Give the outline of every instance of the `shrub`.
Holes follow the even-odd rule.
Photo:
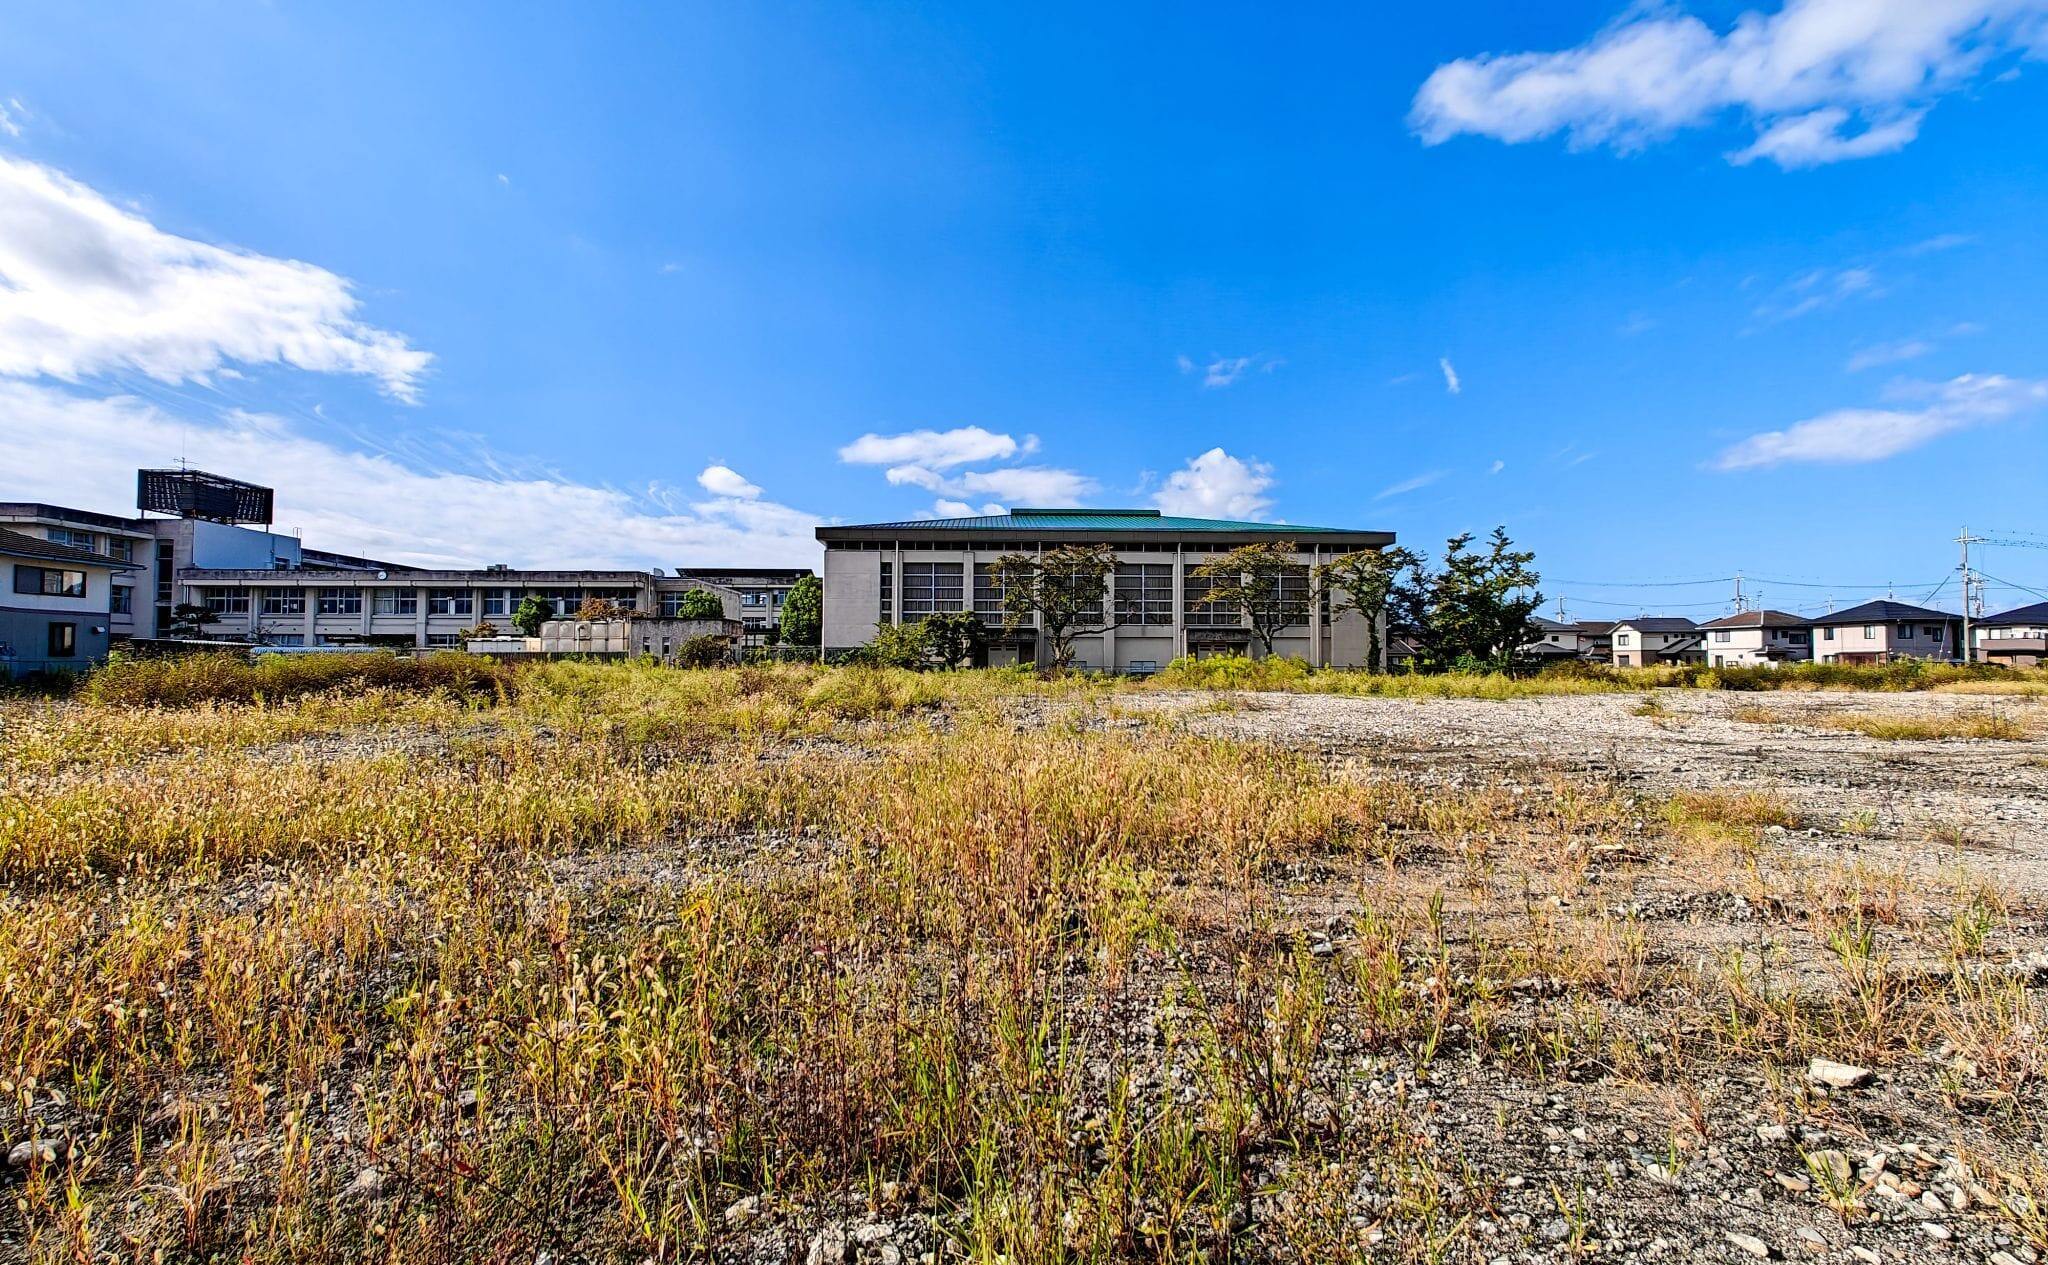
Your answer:
[[[822,631],[822,583],[817,576],[807,575],[797,580],[785,599],[779,620],[779,638],[787,644],[812,647],[819,645]]]
[[[483,698],[512,692],[514,669],[490,659],[451,651],[413,658],[380,652],[359,654],[269,655],[252,661],[224,652],[165,658],[115,657],[88,676],[77,693],[85,702],[101,705],[189,707],[207,702],[275,701],[335,690],[387,689]]]
[[[675,656],[676,661],[680,666],[690,668],[707,668],[720,666],[728,662],[729,646],[723,638],[706,635],[687,639],[679,646]]]

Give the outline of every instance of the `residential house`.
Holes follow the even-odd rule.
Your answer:
[[[1977,660],[2014,667],[2037,667],[2048,661],[2048,602],[2041,602],[1990,615],[1975,622],[1972,627],[1972,639]]]
[[[1611,662],[1614,667],[1629,667],[1704,662],[1703,638],[1695,622],[1685,617],[1640,616],[1633,619],[1617,621],[1611,629]]]
[[[1739,612],[1700,625],[1707,662],[1714,666],[1756,666],[1805,661],[1812,659],[1812,631],[1806,618],[1775,610],[1756,610]]]
[[[1939,659],[1961,658],[1960,617],[1955,614],[1888,599],[1873,601],[1806,621],[1812,632],[1813,659],[1818,663],[1875,664],[1904,658]]]
[[[111,642],[111,614],[116,576],[132,571],[134,565],[91,549],[57,542],[42,536],[0,527],[0,679],[47,672],[78,672],[106,659]]]

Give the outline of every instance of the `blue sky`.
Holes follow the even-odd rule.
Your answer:
[[[1393,530],[1413,545],[1505,522],[1578,614],[1715,613],[1730,586],[1624,587],[1745,572],[1774,607],[1923,594],[1952,571],[1958,527],[2048,542],[2048,244],[2048,0],[1761,0],[1757,5],[1465,4],[1454,11],[1166,6],[626,6],[138,4],[9,7],[0,27],[0,493],[121,509],[136,465],[180,459],[278,486],[281,521],[322,542],[423,561],[704,565],[813,560],[812,526],[1019,504],[1123,504]],[[1988,549],[1994,574],[2048,592],[2048,550]]]

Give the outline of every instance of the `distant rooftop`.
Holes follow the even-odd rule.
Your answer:
[[[1806,622],[1815,626],[1870,624],[1907,621],[1957,621],[1961,617],[1953,613],[1887,599],[1868,602],[1829,614],[1811,617]]]
[[[1106,534],[1164,536],[1198,534],[1273,540],[1336,537],[1360,546],[1391,544],[1392,533],[1297,524],[1168,515],[1159,510],[1073,507],[1019,507],[1002,514],[949,518],[917,519],[818,528],[819,540],[872,539],[879,533],[921,537],[931,534],[984,534],[1015,539],[1020,536],[1100,537]]]

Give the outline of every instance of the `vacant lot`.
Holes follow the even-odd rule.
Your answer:
[[[877,1261],[1787,1259],[2029,1261],[2048,1249],[2048,743],[2042,699],[1995,695],[1642,691],[1494,700],[1217,692],[795,668],[702,673],[560,664],[502,681],[363,682],[274,704],[0,703],[0,1127],[10,1152],[0,1259]]]

